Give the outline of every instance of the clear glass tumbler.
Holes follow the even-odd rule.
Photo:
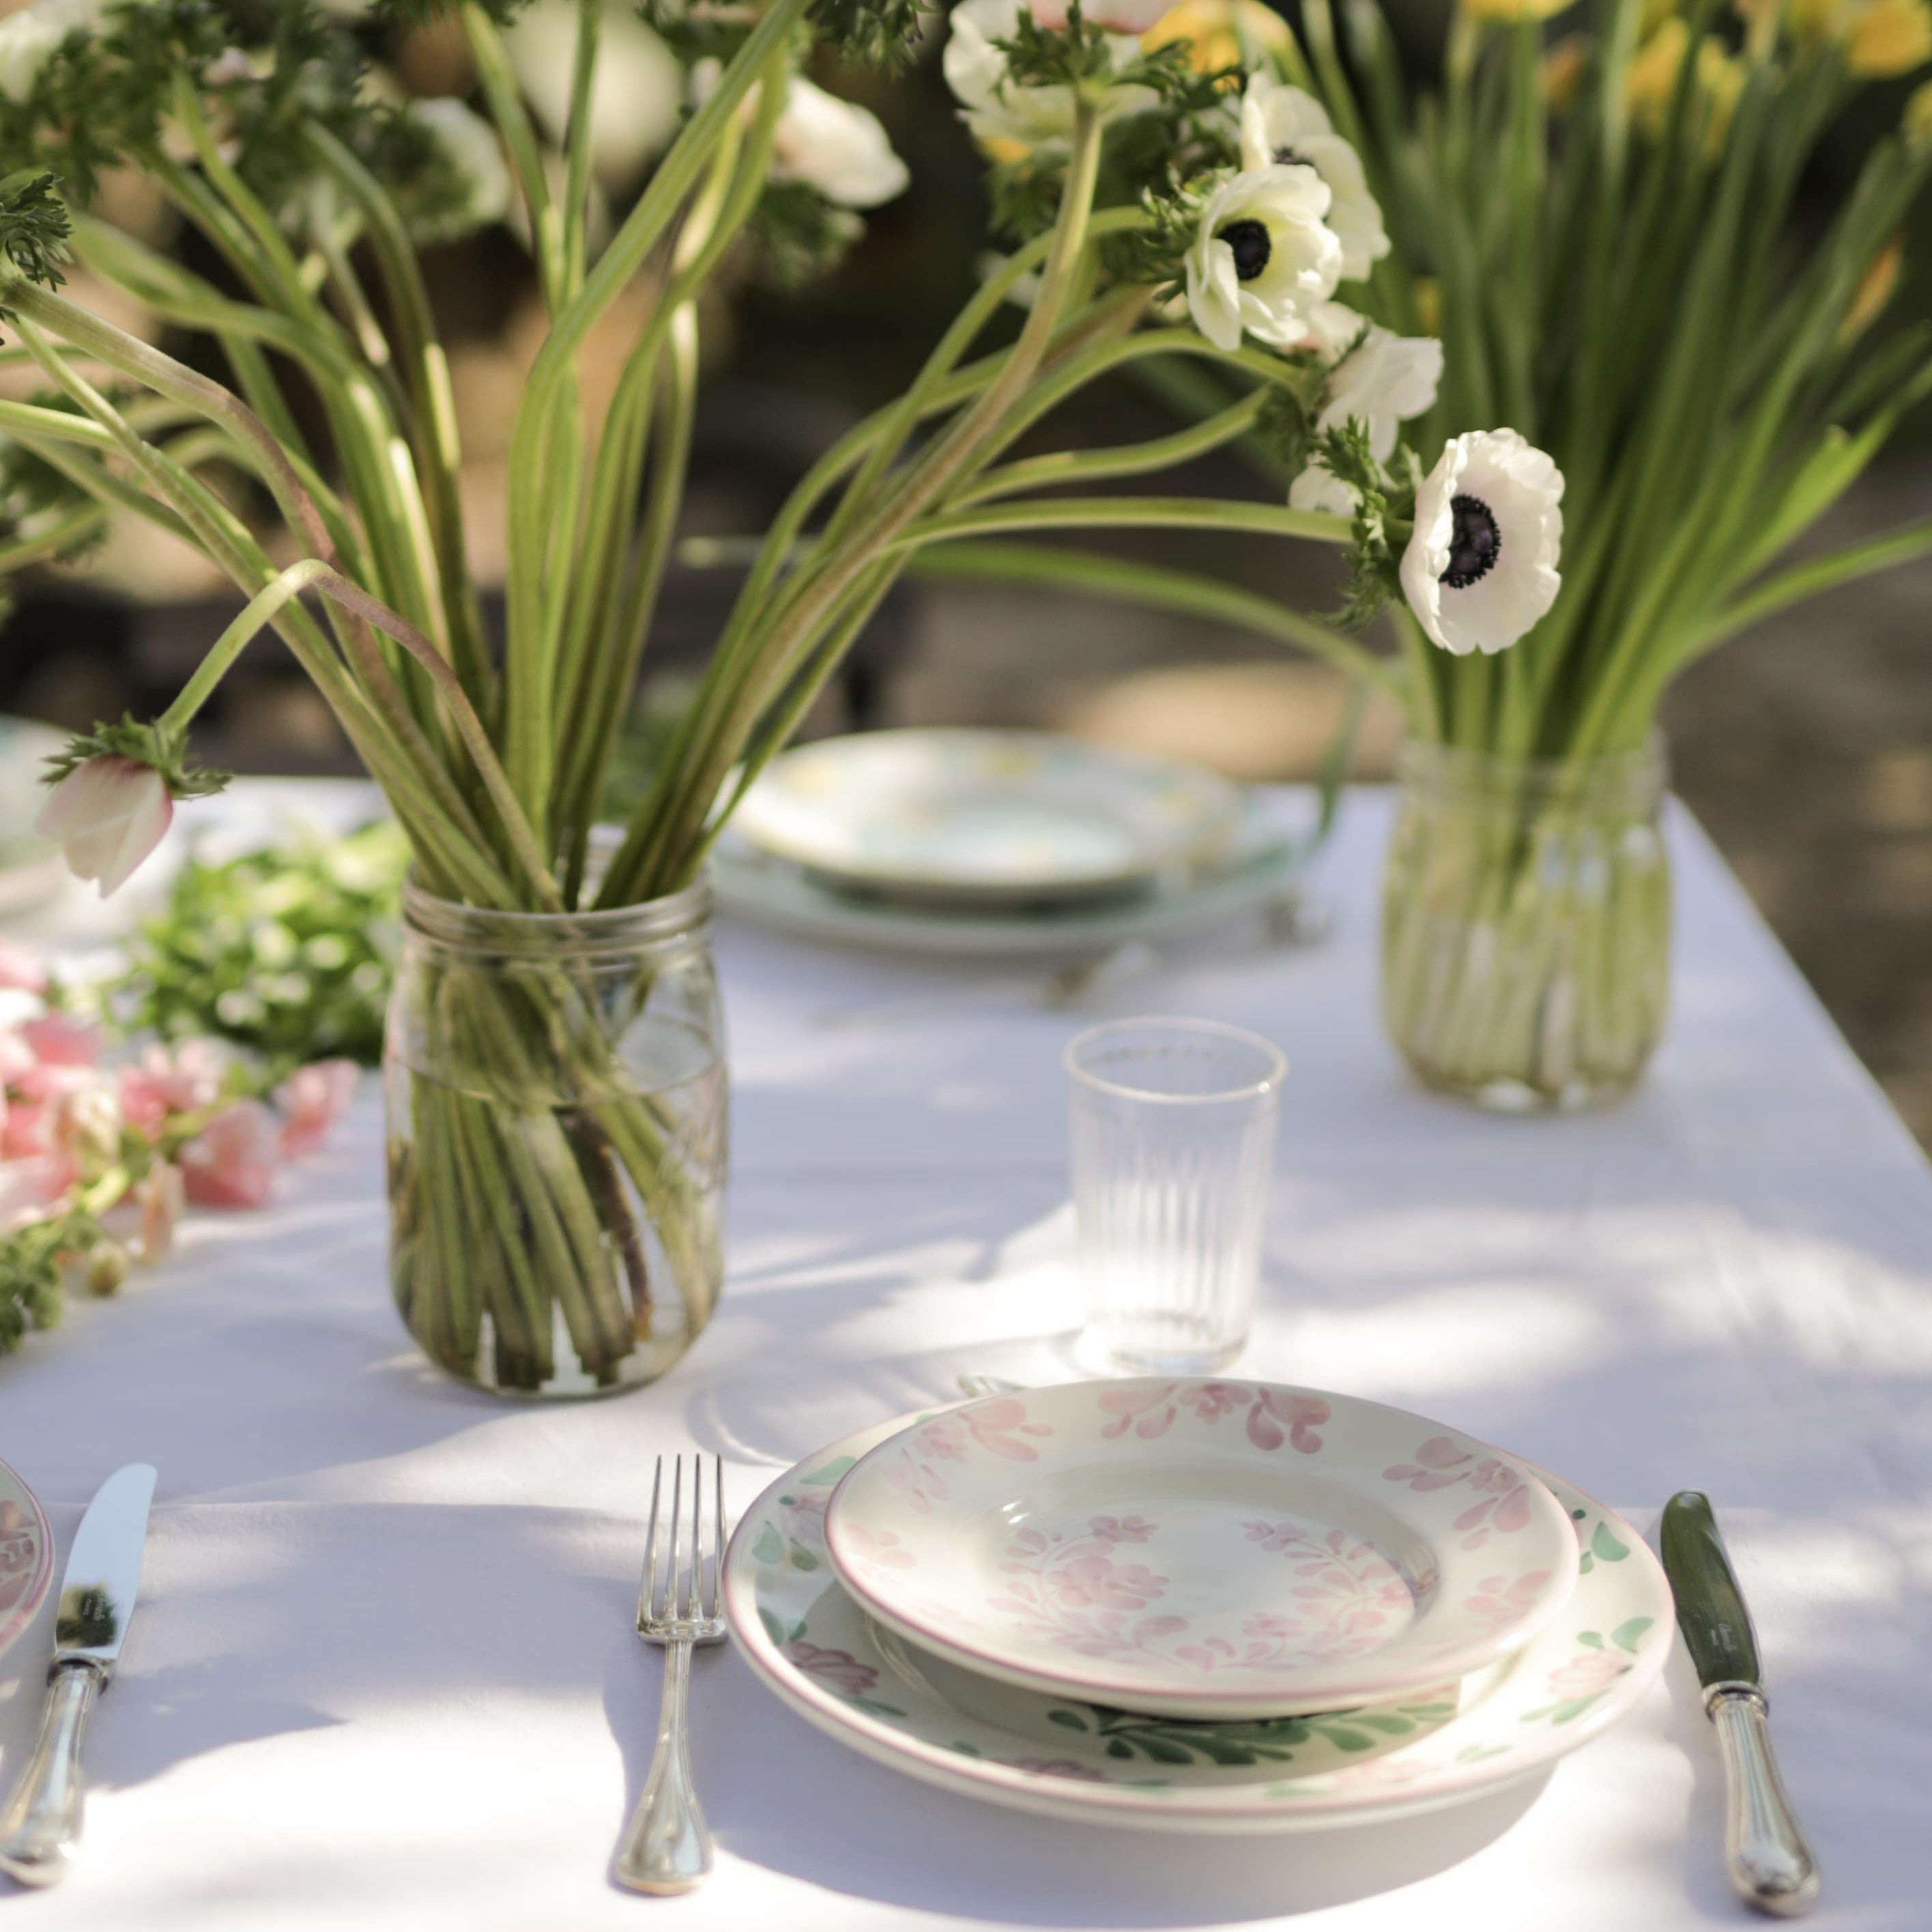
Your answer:
[[[1078,1352],[1094,1366],[1136,1372],[1210,1374],[1232,1363],[1245,1343],[1252,1319],[1286,1060],[1267,1040],[1234,1027],[1196,1019],[1136,1018],[1104,1024],[1078,1035],[1064,1056],[1070,1079],[1072,1190],[1089,1316]]]

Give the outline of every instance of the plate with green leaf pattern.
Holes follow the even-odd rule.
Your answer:
[[[918,1419],[906,1417],[854,1434],[802,1462],[769,1488],[741,1520],[726,1555],[726,1612],[752,1666],[783,1701],[820,1728],[879,1762],[950,1790],[1066,1820],[1205,1832],[1297,1831],[1372,1822],[1434,1810],[1528,1776],[1602,1732],[1630,1708],[1660,1672],[1671,1646],[1672,1599],[1658,1562],[1622,1520],[1570,1484],[1543,1476],[1570,1516],[1577,1537],[1579,1576],[1564,1616],[1508,1660],[1474,1676],[1357,1710],[1236,1722],[1197,1722],[1148,1717],[1000,1684],[924,1652],[872,1622],[840,1586],[825,1550],[824,1505],[856,1458]]]

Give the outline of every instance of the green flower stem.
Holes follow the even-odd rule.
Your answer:
[[[513,429],[509,464],[508,542],[508,641],[506,658],[506,750],[509,770],[540,836],[545,838],[554,778],[555,698],[550,648],[562,611],[544,570],[556,548],[549,533],[560,480],[550,472],[560,409],[568,406],[574,359],[592,324],[616,298],[683,207],[712,153],[734,122],[740,104],[772,56],[788,45],[808,0],[776,0],[728,64],[710,99],[690,118],[654,172],[650,183],[578,291],[558,314],[530,374]]]
[[[1139,443],[1083,452],[1059,451],[986,472],[976,482],[954,494],[951,501],[958,508],[1034,489],[1064,486],[1162,471],[1207,453],[1244,434],[1252,426],[1265,397],[1258,391],[1192,428]]]
[[[1411,679],[1346,636],[1284,606],[1276,599],[1194,573],[1057,547],[992,542],[956,542],[920,550],[907,566],[912,574],[938,578],[1004,580],[1108,596],[1234,626],[1318,656],[1350,676],[1382,690],[1407,709],[1414,703]]]
[[[355,154],[325,128],[310,129],[310,145],[362,217],[381,272],[415,407],[412,446],[433,532],[437,573],[443,587],[453,660],[486,718],[492,710],[495,673],[484,643],[480,608],[468,565],[460,497],[460,442],[446,355],[437,334],[431,304],[405,224],[392,199]]]
[[[83,352],[137,377],[159,393],[188,405],[226,429],[252,451],[284,514],[318,556],[332,556],[334,550],[324,520],[286,455],[261,420],[230,391],[58,295],[15,277],[4,283],[4,302],[17,314],[39,324]]]
[[[604,0],[578,0],[578,14],[566,147],[566,164],[564,239],[564,286],[573,294],[581,286],[586,266],[586,234],[589,208],[592,119],[591,105]]]
[[[524,201],[546,305],[554,317],[568,300],[562,225],[551,200],[536,134],[523,104],[521,89],[499,32],[485,8],[472,0],[464,0],[461,20],[490,113],[506,143]]]
[[[1234,500],[1096,496],[1045,499],[939,513],[899,532],[882,548],[912,548],[954,537],[1004,530],[1072,528],[1166,527],[1243,530],[1346,545],[1352,538],[1350,520],[1321,512],[1300,512],[1275,505]]]

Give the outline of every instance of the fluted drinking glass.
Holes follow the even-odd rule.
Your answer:
[[[1064,1054],[1070,1085],[1072,1190],[1088,1316],[1078,1352],[1090,1365],[1118,1372],[1208,1374],[1227,1366],[1244,1347],[1252,1323],[1286,1060],[1269,1041],[1238,1028],[1208,1021],[1139,1018],[1100,1025],[1076,1036]]]

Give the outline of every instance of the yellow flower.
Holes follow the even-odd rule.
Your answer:
[[[1270,63],[1268,56],[1287,55],[1293,48],[1293,34],[1286,20],[1263,0],[1181,0],[1142,35],[1142,48],[1150,51],[1173,41],[1189,43],[1190,64],[1199,73],[1232,68],[1250,70]]]
[[[1559,112],[1568,109],[1575,100],[1589,56],[1592,44],[1587,36],[1571,34],[1550,46],[1541,58],[1538,81],[1545,103],[1552,110]]]
[[[1932,145],[1932,80],[1921,84],[1907,99],[1902,119],[1902,131],[1908,146],[1916,150]]]
[[[1644,44],[1631,62],[1625,76],[1626,98],[1635,120],[1653,136],[1661,132],[1688,47],[1689,30],[1683,19],[1670,18]],[[1744,81],[1744,66],[1712,35],[1701,38],[1696,50],[1695,86],[1708,112],[1705,136],[1708,148],[1720,146]]]
[[[1872,261],[1862,278],[1839,332],[1840,344],[1849,343],[1862,334],[1886,307],[1894,292],[1900,278],[1904,255],[1903,238],[1895,236]]]
[[[1498,22],[1546,20],[1566,10],[1574,0],[1460,0],[1463,12],[1474,19]]]
[[[1888,78],[1908,73],[1932,58],[1932,5],[1926,0],[1870,0],[1852,16],[1846,45],[1848,65],[1852,74],[1868,78]]]

